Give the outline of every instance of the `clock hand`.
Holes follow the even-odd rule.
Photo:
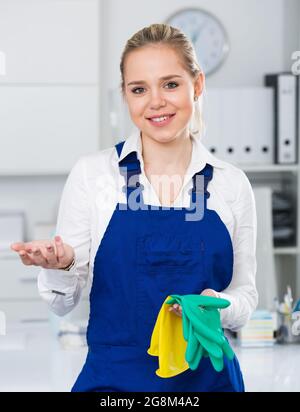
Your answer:
[[[196,33],[195,31],[191,38],[192,43],[195,43],[198,37],[197,31]]]
[[[192,37],[193,41],[193,43],[196,43],[198,39],[198,38],[203,31],[206,25],[206,23],[202,24],[198,30],[199,31],[195,33],[197,34]]]

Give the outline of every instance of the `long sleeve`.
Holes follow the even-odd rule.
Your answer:
[[[89,268],[91,238],[90,227],[90,202],[86,176],[85,163],[84,157],[81,157],[75,164],[69,174],[63,189],[59,207],[55,234],[61,236],[63,242],[69,244],[74,248],[76,265],[69,271],[42,268],[38,275],[38,289],[41,296],[49,305],[51,310],[58,315],[62,316],[68,313],[76,306],[79,301],[82,289],[86,286]]]
[[[251,185],[245,173],[241,170],[240,184],[236,200],[233,205],[233,213],[235,220],[233,239],[234,260],[232,281],[226,289],[219,293],[219,297],[230,300],[231,304],[228,308],[221,310],[221,322],[223,327],[231,330],[236,331],[244,326],[257,306],[258,300],[258,295],[255,282],[257,265],[256,258],[256,248],[257,222],[255,200]]]

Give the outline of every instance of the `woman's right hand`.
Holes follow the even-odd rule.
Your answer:
[[[68,266],[72,261],[75,256],[75,253],[73,247],[63,242],[60,236],[55,236],[54,240],[36,240],[29,242],[17,242],[10,245],[11,249],[19,254],[21,260],[24,265],[33,265],[48,269],[62,269]]]

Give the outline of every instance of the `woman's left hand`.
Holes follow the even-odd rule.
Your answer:
[[[182,309],[180,305],[178,304],[173,304],[169,309],[169,311],[173,311],[176,315],[181,317],[182,315]],[[206,289],[202,291],[200,295],[216,297],[219,297],[218,294],[216,294],[218,293],[211,289]]]

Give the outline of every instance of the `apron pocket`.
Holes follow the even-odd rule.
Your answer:
[[[192,260],[193,255],[193,251],[175,251],[171,252],[169,251],[165,251],[159,252],[153,251],[145,253],[145,264],[154,269],[158,267],[163,267],[167,266],[168,267],[183,268],[188,266]]]
[[[147,272],[155,272],[162,269],[171,272],[172,270],[179,271],[187,271],[196,270],[203,266],[204,248],[204,241],[201,239],[189,239],[183,236],[155,235],[157,236],[152,235],[148,236],[142,237],[137,240],[137,255],[138,265],[143,268],[146,268]]]
[[[186,294],[201,293],[205,285],[204,260],[204,239],[189,239],[185,236],[173,236],[159,234],[142,237],[137,240],[137,282],[138,298],[137,305],[140,318],[146,324],[153,326],[161,306],[168,295],[173,294],[185,295]]]

